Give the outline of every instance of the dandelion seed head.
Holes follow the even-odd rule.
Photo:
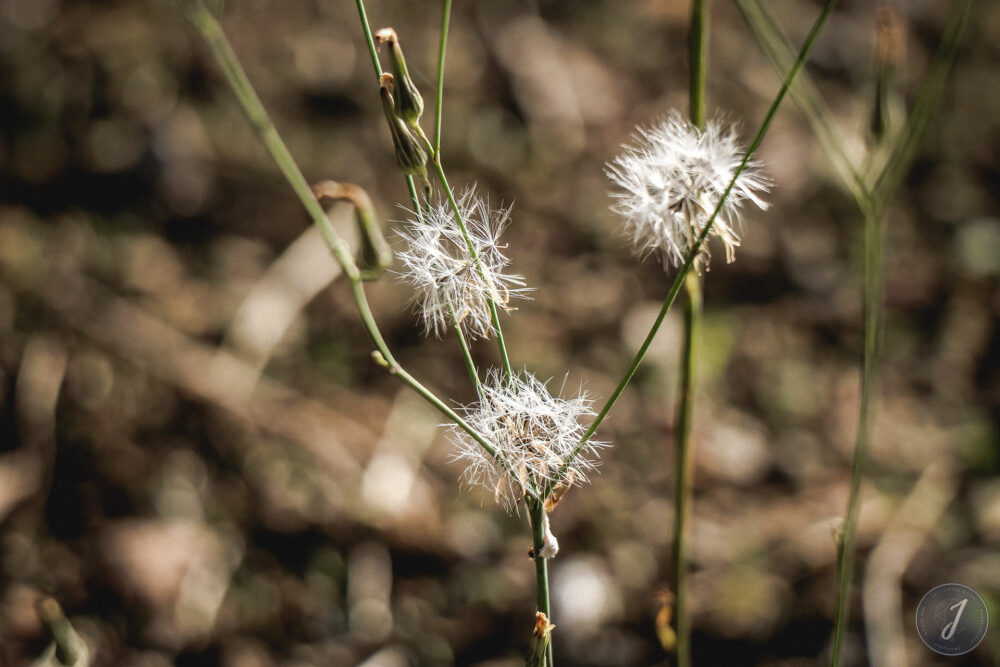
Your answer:
[[[556,478],[577,447],[586,429],[580,422],[581,418],[593,416],[590,400],[584,395],[569,399],[552,396],[545,384],[526,371],[508,378],[501,371],[491,370],[484,381],[480,401],[463,409],[465,419],[476,431],[483,434],[495,453],[495,457],[454,424],[450,428],[457,450],[453,458],[465,464],[464,482],[481,485],[494,494],[495,499],[510,510],[516,509],[518,501],[526,494],[536,495]],[[589,440],[572,462],[573,475],[566,477],[576,483],[586,481],[585,471],[593,470],[597,464],[597,452],[607,444]]]
[[[449,330],[457,319],[465,336],[472,339],[488,337],[493,331],[492,315],[489,304],[491,299],[499,312],[513,310],[512,299],[526,297],[528,290],[521,276],[505,272],[510,262],[503,253],[506,247],[499,238],[509,221],[511,207],[490,208],[489,203],[471,188],[458,197],[456,201],[468,233],[467,241],[448,201],[429,202],[419,219],[410,220],[398,234],[405,243],[405,249],[397,255],[403,266],[401,274],[414,290],[413,302],[427,334],[441,335]],[[475,251],[475,259],[469,247],[470,243]]]
[[[606,173],[617,188],[611,195],[617,200],[611,209],[622,215],[635,252],[642,258],[656,253],[664,265],[680,266],[691,251],[742,161],[743,151],[737,142],[736,128],[719,120],[710,121],[701,130],[673,111],[668,117],[650,128],[639,128],[632,145],[623,146],[624,151],[607,166]],[[765,210],[768,204],[759,196],[769,189],[770,181],[762,174],[759,162],[751,159],[741,173],[712,225],[709,235],[719,238],[725,247],[727,262],[733,261],[735,248],[739,246],[742,227],[741,208],[747,201]],[[707,265],[710,251],[706,242],[700,252],[696,266]]]

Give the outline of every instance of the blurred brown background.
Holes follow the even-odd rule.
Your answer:
[[[519,665],[532,622],[534,586],[526,519],[507,516],[482,489],[462,489],[436,414],[375,365],[349,295],[294,197],[251,132],[215,66],[173,1],[0,0],[0,665],[26,665],[48,642],[33,607],[40,594],[55,595],[95,652],[95,664],[139,666]],[[834,531],[845,507],[858,400],[860,344],[860,217],[797,109],[788,101],[759,153],[775,183],[771,211],[750,213],[736,263],[727,266],[719,248],[706,279],[706,310],[695,433],[697,463],[692,545],[696,665],[807,665],[826,654],[834,609]],[[912,628],[915,604],[930,587],[953,580],[975,588],[1000,612],[1000,451],[1000,159],[1000,4],[980,2],[943,103],[889,215],[883,382],[859,535],[858,588],[848,645],[848,665],[1000,663],[997,632],[964,658],[944,660],[923,647]],[[508,254],[536,293],[503,323],[514,362],[571,391],[581,385],[599,401],[610,392],[659,307],[671,279],[656,263],[633,260],[609,206],[603,167],[638,125],[686,107],[686,1],[456,1],[446,71],[443,156],[453,186],[475,184],[495,202],[514,202]],[[671,516],[672,424],[680,330],[672,313],[646,363],[598,435],[614,444],[590,486],[570,492],[552,518],[563,551],[552,563],[556,654],[561,665],[666,665],[652,625],[666,578]],[[390,227],[406,217],[407,192],[397,173],[354,3],[344,0],[230,0],[222,25],[309,181],[332,177],[366,187]],[[808,67],[857,157],[863,154],[874,85],[875,2],[842,1]],[[749,141],[779,83],[741,16],[729,2],[714,2],[708,108],[740,123]],[[378,319],[404,367],[458,404],[473,398],[455,343],[421,337],[401,283],[388,276],[368,290]],[[394,26],[432,114],[440,3],[373,0],[366,5],[374,28]],[[939,39],[950,2],[900,2],[907,42],[900,94],[912,101]],[[820,4],[800,1],[771,4],[795,43],[800,43]],[[473,349],[483,369],[496,361],[492,343]]]

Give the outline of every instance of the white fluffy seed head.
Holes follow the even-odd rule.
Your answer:
[[[520,499],[527,494],[535,496],[555,479],[578,446],[585,429],[579,419],[595,415],[591,408],[591,402],[584,394],[570,400],[552,396],[545,384],[526,371],[515,375],[509,381],[501,371],[491,370],[482,386],[482,397],[478,402],[463,409],[465,419],[475,430],[484,435],[495,453],[495,457],[458,427],[451,424],[451,433],[457,449],[454,459],[463,462],[466,467],[463,478],[468,483],[482,485],[492,492],[496,500],[510,510],[515,510]],[[572,474],[565,477],[571,484],[586,481],[585,472],[595,468],[597,451],[607,444],[590,440],[571,462]]]
[[[489,303],[493,301],[499,312],[512,310],[511,299],[526,297],[527,289],[521,276],[504,273],[510,263],[503,253],[506,245],[500,243],[499,237],[509,221],[510,207],[494,209],[471,188],[457,198],[457,204],[469,236],[467,241],[448,201],[438,201],[427,205],[420,219],[410,220],[399,234],[407,247],[397,255],[404,268],[400,273],[413,288],[415,309],[419,314],[427,334],[441,335],[449,330],[455,320],[459,322],[466,337],[474,339],[487,337],[494,331]],[[470,241],[478,260],[474,259],[469,247]]]
[[[617,201],[611,209],[622,215],[635,251],[641,258],[656,253],[664,265],[680,266],[691,251],[742,161],[743,151],[738,144],[735,127],[718,120],[709,121],[702,131],[676,112],[672,112],[668,117],[650,128],[638,128],[633,145],[623,146],[624,152],[607,165],[606,173],[618,189],[611,194]],[[761,172],[760,164],[752,159],[739,176],[713,224],[709,234],[719,238],[725,246],[727,262],[733,261],[735,247],[739,246],[742,223],[739,209],[748,201],[765,210],[768,205],[759,196],[770,188],[770,182]],[[705,242],[699,255],[697,266],[708,263],[709,251]]]

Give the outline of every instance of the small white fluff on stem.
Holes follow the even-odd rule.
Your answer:
[[[450,204],[446,200],[428,204],[421,219],[412,220],[398,233],[407,246],[397,256],[405,267],[400,273],[414,289],[414,302],[427,334],[443,335],[458,320],[464,335],[471,339],[486,338],[493,332],[492,314],[489,305],[491,299],[499,311],[512,311],[511,298],[526,297],[527,289],[521,276],[504,273],[510,262],[501,252],[507,247],[498,240],[509,220],[510,208],[491,209],[488,202],[476,194],[472,187],[457,198],[457,203],[478,261],[473,257]]]
[[[611,194],[618,200],[612,209],[623,216],[636,254],[643,258],[656,252],[665,266],[679,267],[690,253],[742,161],[743,151],[738,143],[735,128],[718,120],[709,121],[703,131],[675,112],[651,128],[638,128],[634,145],[623,146],[624,152],[607,165],[606,174],[621,189]],[[758,195],[769,190],[770,182],[761,172],[759,163],[752,159],[738,178],[710,230],[710,236],[719,237],[725,246],[727,262],[733,261],[735,248],[740,244],[741,219],[740,209],[747,200],[763,210],[768,206]],[[699,255],[696,269],[709,261],[709,251],[705,242]]]
[[[580,418],[594,415],[590,400],[584,395],[569,400],[552,396],[545,385],[528,372],[518,373],[508,380],[502,372],[492,368],[483,382],[481,400],[463,409],[465,419],[475,429],[485,435],[500,460],[493,457],[461,430],[452,425],[451,432],[458,451],[453,457],[467,465],[463,478],[469,483],[482,485],[492,492],[496,500],[512,511],[526,494],[534,496],[553,480],[577,446],[586,429],[580,422]],[[574,474],[567,478],[577,482],[587,481],[584,472],[596,468],[596,451],[607,444],[589,440],[573,463]]]

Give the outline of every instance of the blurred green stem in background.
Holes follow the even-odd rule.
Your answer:
[[[687,602],[687,538],[693,482],[693,458],[691,438],[695,396],[695,370],[697,354],[697,343],[702,315],[701,279],[697,272],[691,272],[685,277],[684,333],[681,358],[679,397],[676,411],[675,434],[674,518],[672,536],[672,568],[671,586],[676,600],[676,666],[689,667],[691,663],[691,620]],[[688,38],[689,82],[689,112],[691,124],[704,130],[708,60],[709,0],[693,0]]]
[[[543,492],[543,498],[549,497],[555,488],[565,477],[576,458],[601,424],[636,372],[694,264],[718,216],[738,179],[761,144],[781,104],[810,53],[837,1],[827,0],[807,36],[800,52],[786,76],[779,91],[770,106],[758,131],[711,215],[693,245],[692,249],[673,282],[662,306],[647,335],[619,383],[584,434],[579,443]]]
[[[55,599],[50,597],[43,597],[36,603],[36,611],[51,638],[51,642],[40,658],[32,663],[30,667],[87,667],[91,666],[90,651],[87,645],[77,632],[65,615],[61,607]]]
[[[889,143],[878,141],[864,161],[874,168],[866,172],[852,162],[843,149],[846,143],[831,113],[807,75],[803,75],[792,90],[792,95],[848,191],[854,198],[863,216],[863,315],[864,337],[861,370],[861,396],[847,510],[838,541],[837,576],[837,606],[831,660],[833,667],[839,667],[847,624],[855,556],[855,539],[859,506],[859,492],[866,465],[877,396],[879,355],[883,317],[884,244],[887,208],[916,156],[916,152],[942,100],[947,82],[968,26],[974,0],[958,0],[952,4],[940,44],[922,84],[905,127],[895,135],[891,131],[882,137]],[[791,58],[790,48],[776,21],[760,0],[738,0],[739,7],[777,71],[784,71]],[[880,169],[873,158],[875,153],[883,151],[889,153]]]
[[[864,333],[859,420],[857,430],[847,511],[843,525],[838,536],[837,579],[837,610],[831,659],[831,664],[838,667],[846,628],[854,566],[854,545],[859,507],[859,493],[869,450],[871,434],[871,424],[875,410],[878,382],[878,363],[883,315],[882,300],[882,289],[884,270],[884,251],[885,215],[869,212],[864,219],[864,258],[863,319]]]
[[[395,359],[384,340],[371,312],[358,269],[346,246],[336,233],[287,148],[274,127],[215,17],[200,0],[187,0],[188,18],[205,41],[255,131],[269,152],[323,237],[350,282],[352,293],[364,326],[376,349],[372,354],[375,360],[473,438],[509,474],[515,474],[485,438],[431,391],[403,369]]]

